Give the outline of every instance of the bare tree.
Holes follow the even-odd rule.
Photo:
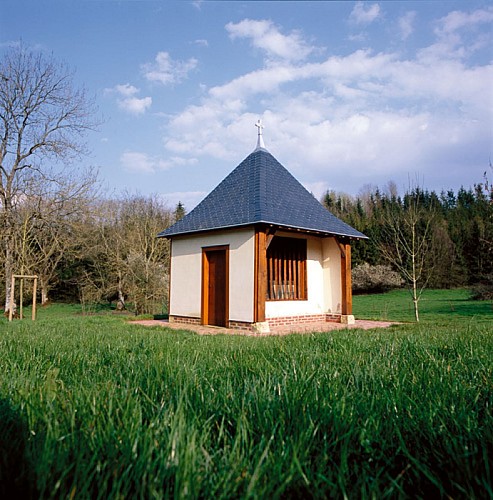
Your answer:
[[[20,274],[28,273],[38,275],[41,295],[41,304],[45,305],[49,300],[49,292],[57,280],[57,274],[60,262],[79,249],[80,220],[84,218],[91,209],[91,205],[96,177],[92,170],[74,174],[72,178],[61,178],[50,184],[29,186],[22,201],[18,205],[19,226],[23,231],[17,231],[14,237],[16,241],[16,250],[15,255]]]
[[[66,166],[68,161],[85,152],[84,134],[95,126],[93,103],[88,99],[84,90],[75,88],[72,74],[64,65],[47,56],[19,46],[9,50],[0,62],[0,224],[4,263],[5,295],[5,311],[10,305],[10,278],[14,271],[14,235],[17,229],[15,211],[26,195],[27,186],[39,183],[52,183],[67,175]]]
[[[173,213],[155,196],[145,197],[137,195],[125,194],[118,199],[100,201],[99,212],[95,220],[95,230],[92,247],[87,251],[87,255],[92,255],[92,273],[85,278],[81,284],[86,287],[93,299],[101,300],[105,297],[115,297],[119,310],[127,308],[127,297],[132,306],[133,311],[138,314],[156,312],[158,306],[162,307],[166,300],[169,259],[169,243],[155,237],[164,228],[168,227],[173,221]]]
[[[405,197],[404,207],[396,203],[392,203],[387,206],[383,217],[385,240],[379,247],[382,255],[392,266],[398,270],[410,288],[416,321],[419,322],[419,300],[433,273],[433,252],[436,247],[434,243],[434,224],[436,216],[435,212],[429,208],[425,210],[421,205],[420,190],[416,188],[412,193]]]

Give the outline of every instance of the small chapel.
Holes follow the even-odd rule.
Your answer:
[[[332,214],[290,174],[288,170],[265,148],[262,131],[263,127],[260,120],[256,123],[258,130],[257,147],[198,205],[184,217],[157,236],[170,239],[169,322],[208,325],[266,333],[277,326],[325,321],[353,323],[351,279],[351,241],[368,238]]]

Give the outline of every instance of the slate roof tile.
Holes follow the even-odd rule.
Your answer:
[[[263,223],[281,227],[356,238],[367,238],[363,234],[336,217],[320,204],[266,149],[259,147],[246,158],[198,205],[183,218],[159,234],[158,237],[171,237],[191,233],[251,225]]]

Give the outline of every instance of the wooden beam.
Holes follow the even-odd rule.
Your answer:
[[[345,250],[345,245],[339,242],[340,241],[336,238],[335,240],[340,250],[341,255],[344,259],[346,257]]]
[[[170,308],[171,304],[171,289],[172,283],[171,279],[172,257],[172,238],[170,238],[169,241],[169,253],[168,274],[168,294],[167,305],[168,319],[171,314]]]
[[[261,229],[257,229],[255,232],[255,249],[254,253],[255,257],[254,266],[254,322],[265,322],[265,305],[267,290],[267,236],[265,230]]]
[[[207,325],[209,320],[208,313],[209,291],[209,268],[208,261],[205,249],[202,247],[202,265],[201,294],[201,325]]]
[[[351,248],[350,244],[344,244],[344,249],[341,248],[341,276],[342,294],[342,311],[341,311],[343,315],[352,315],[352,294],[351,271]],[[342,245],[338,243],[340,247],[342,247]]]
[[[37,277],[38,276],[34,277],[33,288],[33,295],[32,314],[32,321],[35,321],[36,317],[36,304],[37,284]]]

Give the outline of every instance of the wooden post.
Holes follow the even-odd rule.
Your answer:
[[[38,276],[34,277],[33,290],[33,295],[32,314],[32,321],[35,321],[36,317],[36,304],[37,284],[37,277]]]
[[[254,322],[265,322],[265,306],[267,290],[267,259],[266,255],[267,251],[267,238],[265,230],[261,229],[255,231],[255,245],[254,284]]]
[[[206,252],[204,248],[202,248],[202,264],[201,293],[201,324],[206,326],[209,322],[208,314],[209,310],[208,306],[209,300],[209,266],[207,257]]]
[[[22,319],[22,311],[23,289],[23,279],[33,279],[33,295],[32,316],[32,320],[35,320],[36,314],[36,305],[37,283],[38,276],[34,275],[12,275],[11,288],[11,293],[9,311],[9,321],[12,321],[13,317],[13,313],[15,293],[15,279],[18,278],[21,280],[20,287],[20,299],[21,303],[20,308],[20,319]]]
[[[171,314],[171,298],[172,282],[171,278],[172,260],[172,239],[169,239],[169,257],[168,278],[168,296],[167,305],[168,319],[170,318]]]
[[[342,315],[352,315],[352,294],[351,271],[351,248],[350,244],[343,244],[345,245],[340,245],[341,249],[341,271],[342,293]]]
[[[20,281],[19,290],[20,295],[19,300],[19,319],[23,320],[23,297],[24,285],[24,281],[21,277]]]
[[[13,317],[14,298],[15,286],[15,275],[12,275],[11,282],[11,293],[10,297],[9,316],[9,321],[12,321]]]

